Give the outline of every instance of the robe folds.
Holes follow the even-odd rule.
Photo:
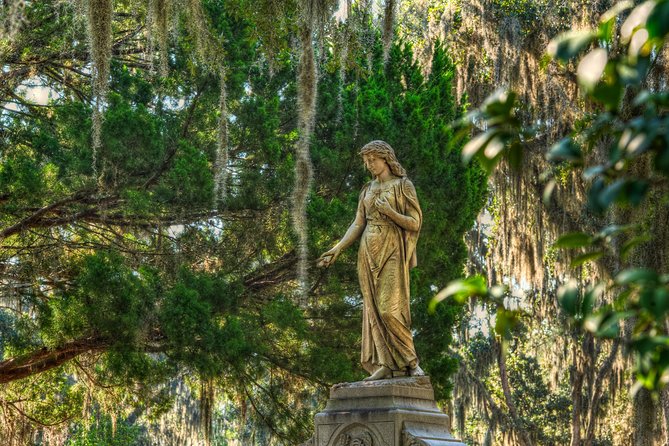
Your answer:
[[[380,366],[386,366],[392,370],[404,370],[408,367],[415,367],[418,361],[413,342],[409,304],[410,296],[409,270],[416,265],[416,247],[419,231],[405,230],[375,208],[376,198],[385,198],[393,209],[402,215],[409,216],[416,220],[420,226],[422,222],[422,214],[413,184],[406,178],[396,178],[380,184],[374,191],[370,182],[362,188],[357,211],[364,216],[366,223],[361,239],[358,257],[358,274],[363,300],[363,313],[361,363],[367,372],[372,373]]]

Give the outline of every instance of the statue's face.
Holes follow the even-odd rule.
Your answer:
[[[374,177],[378,176],[388,169],[389,171],[389,167],[384,159],[376,155],[372,154],[363,155],[363,162],[365,166]]]

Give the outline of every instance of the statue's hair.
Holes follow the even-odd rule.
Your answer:
[[[387,142],[380,140],[375,140],[368,143],[361,149],[359,153],[361,156],[368,155],[375,155],[385,160],[389,167],[392,174],[399,177],[406,177],[406,170],[401,165],[397,159],[393,149]]]

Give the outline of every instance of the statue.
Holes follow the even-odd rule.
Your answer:
[[[425,375],[418,363],[410,327],[411,322],[409,303],[410,291],[409,270],[416,265],[416,245],[422,221],[422,215],[414,186],[408,179],[391,146],[385,142],[376,140],[366,144],[360,151],[365,166],[375,178],[361,189],[355,219],[341,240],[331,249],[319,256],[318,267],[329,267],[346,248],[361,237],[357,267],[363,302],[363,316],[361,364],[371,375],[364,380],[374,380],[392,378],[393,372],[405,371],[412,376]]]

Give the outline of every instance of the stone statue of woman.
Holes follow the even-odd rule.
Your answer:
[[[361,364],[371,375],[366,380],[393,378],[393,373],[402,371],[412,376],[425,375],[419,366],[410,328],[411,322],[409,303],[410,293],[409,270],[416,265],[416,245],[422,221],[422,215],[414,186],[406,176],[406,171],[399,163],[391,146],[383,141],[376,140],[365,145],[360,152],[365,166],[375,178],[363,187],[360,195],[355,219],[342,239],[331,249],[320,256],[318,266],[329,267],[343,250],[361,237],[357,267],[363,299],[363,318]]]

